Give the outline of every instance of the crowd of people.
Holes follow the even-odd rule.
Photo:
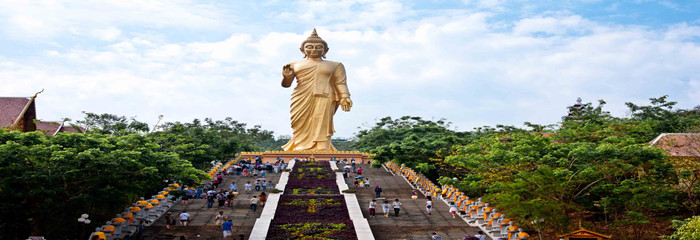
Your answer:
[[[264,207],[268,195],[266,191],[275,187],[275,182],[266,178],[267,173],[278,173],[287,166],[283,158],[278,158],[274,164],[268,163],[264,164],[258,159],[254,159],[253,163],[244,160],[218,173],[210,186],[204,186],[192,187],[182,186],[181,190],[185,193],[180,204],[186,206],[190,204],[188,199],[206,199],[206,208],[231,209],[235,208],[234,201],[239,198],[239,184],[233,180],[227,187],[219,187],[224,181],[224,176],[229,175],[241,176],[237,181],[245,181],[242,187],[243,193],[252,195],[247,202],[250,212],[257,212],[259,207]],[[369,218],[376,217],[377,208],[381,208],[384,217],[394,216],[399,218],[403,203],[397,198],[392,201],[381,198],[383,190],[379,185],[375,185],[374,190],[375,197],[369,204]],[[363,176],[363,167],[352,158],[350,160],[344,159],[339,161],[335,159],[330,160],[347,164],[343,169],[343,177],[353,177],[353,184],[355,188],[370,188],[370,179]],[[231,237],[234,225],[232,216],[226,215],[224,211],[219,211],[214,218],[214,225],[222,231],[224,238]],[[179,223],[184,228],[192,221],[192,215],[185,210],[176,215],[169,211],[165,216],[166,230]],[[426,196],[425,201],[425,209],[428,215],[432,215],[433,203],[431,196]],[[449,213],[455,218],[457,211],[457,207],[454,203],[450,203]],[[478,234],[465,239],[483,240],[487,236],[480,232]],[[418,199],[418,192],[414,190],[409,194],[412,200]],[[443,239],[437,233],[433,233],[430,239]],[[296,158],[292,161],[308,161],[314,159],[302,158]],[[246,180],[249,176],[253,179]]]
[[[185,192],[180,204],[184,206],[190,205],[189,199],[206,199],[206,208],[231,209],[235,208],[234,201],[238,199],[242,194],[239,190],[239,184],[235,181],[231,181],[227,187],[221,186],[224,182],[224,176],[229,175],[233,175],[240,176],[237,181],[244,181],[242,187],[243,193],[252,195],[247,202],[250,212],[257,212],[259,207],[264,207],[268,194],[265,192],[275,187],[275,182],[266,178],[268,173],[278,173],[287,166],[283,159],[278,159],[274,164],[268,163],[263,163],[258,157],[252,161],[245,159],[216,174],[216,178],[212,180],[211,185],[207,186],[189,187],[183,186],[181,190]],[[224,238],[232,236],[233,226],[233,217],[225,214],[225,211],[218,211],[218,213],[214,218],[215,226],[223,232]],[[179,221],[180,226],[187,226],[192,220],[192,216],[184,209],[180,214],[176,216],[172,213],[168,212],[165,217],[166,227],[168,229]],[[245,179],[250,177],[250,181]]]

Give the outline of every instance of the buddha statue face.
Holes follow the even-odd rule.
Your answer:
[[[307,42],[309,43],[305,43],[303,47],[303,51],[305,55],[311,58],[320,58],[325,55],[324,54],[326,49],[326,46],[322,43],[317,43]]]

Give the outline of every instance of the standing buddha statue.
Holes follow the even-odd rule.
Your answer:
[[[297,78],[297,85],[292,93],[291,106],[291,124],[293,131],[293,138],[282,147],[285,151],[293,151],[306,150],[317,151],[324,150],[337,151],[330,141],[334,132],[333,117],[339,106],[345,111],[350,111],[352,103],[346,81],[345,69],[342,63],[324,60],[325,56],[329,49],[327,43],[319,37],[314,29],[311,34],[301,45],[300,49],[306,59],[301,61],[289,63],[283,66],[282,75],[282,86],[286,88],[291,86],[293,80]]]

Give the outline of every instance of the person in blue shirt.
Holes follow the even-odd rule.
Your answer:
[[[230,218],[227,222],[223,223],[222,227],[223,233],[223,237],[226,238],[232,235],[232,232],[233,224],[231,219]]]
[[[201,199],[201,196],[203,192],[203,188],[201,186],[197,188],[196,197],[197,199]]]
[[[232,182],[229,187],[229,190],[234,192],[238,192],[238,187],[236,183],[234,182]]]

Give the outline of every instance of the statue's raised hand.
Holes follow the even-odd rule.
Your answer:
[[[283,66],[282,74],[285,79],[293,78],[294,74],[294,72],[293,65],[290,63]]]
[[[350,111],[350,110],[352,106],[352,102],[350,98],[348,97],[343,97],[340,101],[340,105],[342,109],[342,110],[347,112]]]

